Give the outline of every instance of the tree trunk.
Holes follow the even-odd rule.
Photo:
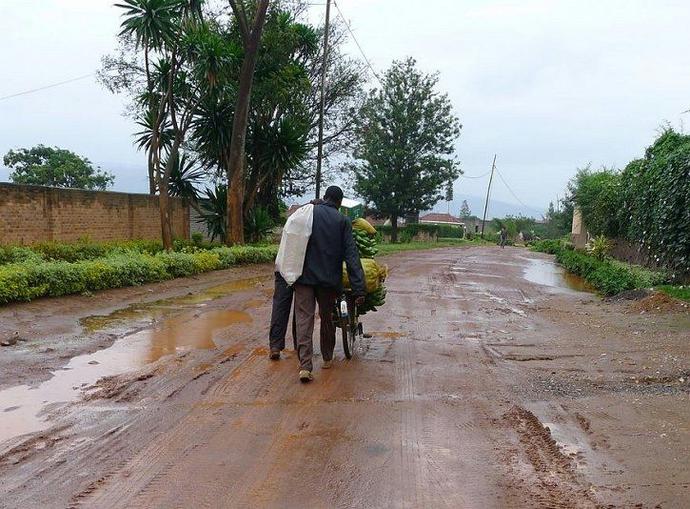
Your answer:
[[[149,189],[149,193],[154,196],[156,192],[156,184],[154,174],[154,165],[149,154],[148,161],[148,169]]]
[[[391,218],[391,224],[392,228],[391,233],[391,242],[395,243],[398,239],[398,216],[396,215],[392,215]]]
[[[164,249],[168,251],[173,250],[173,241],[172,222],[170,206],[171,202],[168,193],[168,184],[161,179],[159,183],[160,192],[159,195],[159,206],[161,221],[162,240]]]
[[[264,25],[269,0],[260,0],[256,12],[252,30],[246,34],[243,63],[241,68],[238,86],[238,93],[233,122],[229,154],[229,165],[227,169],[227,175],[229,184],[228,197],[228,205],[227,236],[226,241],[228,245],[244,244],[244,219],[243,210],[245,173],[244,169],[245,155],[245,145],[248,116],[255,67],[258,55],[258,49]],[[236,11],[237,16],[242,15]],[[246,18],[244,21],[246,27]]]

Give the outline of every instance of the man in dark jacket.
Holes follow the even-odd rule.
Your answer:
[[[297,351],[300,363],[299,379],[304,383],[313,380],[313,348],[312,339],[315,315],[315,306],[318,301],[321,322],[320,331],[320,345],[325,367],[330,369],[335,345],[335,325],[333,321],[333,311],[338,294],[342,291],[342,263],[346,263],[348,275],[354,298],[361,304],[366,293],[363,273],[352,231],[351,221],[339,212],[343,196],[342,190],[336,186],[331,186],[326,191],[323,204],[314,206],[312,231],[307,247],[303,271],[301,276],[294,285],[297,338]]]
[[[285,349],[285,341],[293,299],[294,288],[290,287],[280,273],[275,271],[274,292],[272,303],[272,309],[269,333],[269,345],[270,349],[269,358],[276,361],[281,359],[281,351]],[[315,205],[324,204],[323,200],[319,199],[315,199],[309,203]]]

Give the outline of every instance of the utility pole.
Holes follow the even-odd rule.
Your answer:
[[[315,198],[319,200],[320,196],[322,173],[323,145],[324,118],[325,100],[325,85],[327,64],[328,52],[329,26],[330,16],[330,0],[326,0],[326,7],[325,27],[323,57],[321,73],[320,94],[319,122],[318,131],[317,160],[315,194]]]
[[[496,164],[496,153],[493,160],[490,178],[488,186],[483,216],[481,232],[481,238],[484,239],[484,233],[486,217],[488,208],[488,204],[491,186]]]

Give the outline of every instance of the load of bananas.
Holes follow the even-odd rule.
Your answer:
[[[383,284],[388,274],[388,267],[377,263],[373,258],[378,254],[377,242],[375,237],[377,232],[373,226],[364,219],[360,218],[353,221],[353,236],[357,245],[364,274],[367,293],[364,304],[358,309],[360,316],[370,311],[375,311],[385,303],[386,289]],[[346,267],[347,266],[343,265],[343,284],[345,288],[350,288]]]
[[[355,228],[353,228],[353,236],[357,245],[359,252],[361,258],[372,258],[378,254],[378,249],[376,246],[376,240],[363,231]]]

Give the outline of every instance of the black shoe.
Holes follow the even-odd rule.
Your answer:
[[[270,360],[271,360],[275,361],[280,360],[281,356],[280,355],[280,350],[275,349],[271,349],[269,356]]]

